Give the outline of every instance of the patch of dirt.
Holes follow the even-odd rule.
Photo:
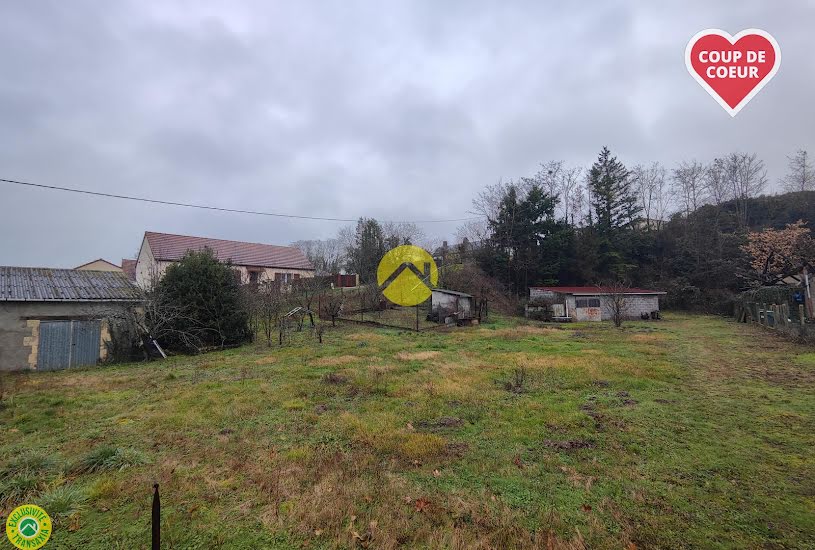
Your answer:
[[[605,380],[595,380],[591,382],[593,386],[605,388],[609,387],[609,382]]]
[[[405,352],[400,352],[396,354],[397,358],[404,361],[425,361],[439,356],[441,353],[437,351],[426,351],[422,352],[415,352],[411,353]]]
[[[360,360],[360,357],[353,355],[343,355],[341,356],[334,356],[324,357],[317,360],[315,364],[319,366],[336,366],[349,364]]]
[[[277,358],[274,356],[267,356],[257,359],[255,362],[256,365],[268,365],[277,363]]]
[[[548,439],[543,441],[543,445],[548,448],[558,450],[570,450],[588,448],[594,448],[595,444],[593,441],[587,440],[550,440]]]
[[[469,450],[469,445],[464,442],[448,442],[445,446],[445,454],[458,458],[463,457],[465,453]]]
[[[316,414],[320,414],[325,413],[328,409],[328,407],[324,404],[319,404],[314,407],[314,411]]]

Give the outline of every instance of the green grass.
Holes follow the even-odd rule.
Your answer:
[[[490,325],[422,333],[349,325],[327,328],[322,346],[311,340],[280,349],[256,345],[195,357],[175,357],[166,361],[50,373],[32,373],[17,377],[9,407],[0,412],[0,509],[4,515],[21,502],[43,503],[60,519],[48,548],[142,548],[149,542],[152,483],[160,483],[162,495],[162,539],[167,548],[448,548],[682,548],[815,548],[815,353],[762,330],[712,317],[671,315],[661,322],[629,323],[620,331],[604,323],[548,327],[506,319]]]

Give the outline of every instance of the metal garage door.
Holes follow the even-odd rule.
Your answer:
[[[97,320],[86,321],[72,320],[64,321],[41,321],[39,333],[38,360],[38,370],[54,370],[87,365],[95,365],[99,360],[101,322]]]

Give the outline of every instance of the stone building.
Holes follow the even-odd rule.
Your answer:
[[[52,370],[97,364],[107,358],[112,334],[129,309],[138,306],[139,290],[122,272],[18,267],[0,267],[0,370]]]

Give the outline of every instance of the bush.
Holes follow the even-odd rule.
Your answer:
[[[235,272],[230,265],[221,263],[209,249],[201,251],[189,251],[179,263],[170,266],[158,285],[158,292],[178,311],[184,312],[170,319],[171,328],[162,342],[167,348],[186,351],[197,351],[196,341],[202,346],[222,346],[244,343],[252,339],[249,317]]]

